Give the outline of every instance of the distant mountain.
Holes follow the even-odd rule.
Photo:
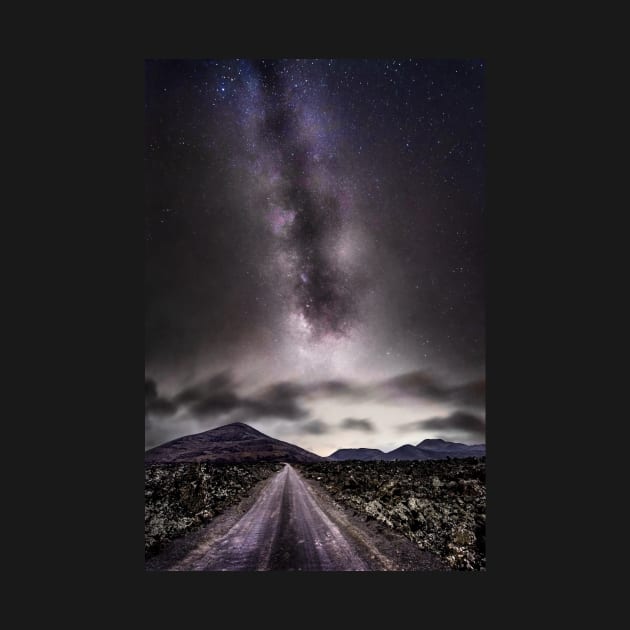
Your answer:
[[[280,461],[299,463],[322,461],[324,458],[292,444],[272,438],[243,423],[233,423],[200,433],[181,437],[151,449],[145,452],[145,464],[191,462],[242,463],[260,461]]]
[[[416,446],[419,448],[424,448],[434,450],[451,449],[451,450],[459,447],[466,446],[466,445],[460,443],[450,442],[438,438],[436,439],[426,439],[421,442]]]
[[[407,461],[417,460],[432,459],[432,453],[423,451],[417,447],[409,444],[406,444],[386,454],[385,459],[392,461],[397,460],[409,460]]]
[[[420,460],[470,457],[481,457],[486,455],[485,444],[472,445],[450,442],[440,439],[425,439],[416,446],[409,444],[404,445],[387,453],[376,449],[359,448],[355,449],[341,449],[328,456],[327,459],[337,461],[355,460],[370,461],[380,460],[387,461],[416,461]]]
[[[331,454],[327,459],[337,461],[354,460],[359,459],[365,461],[371,461],[383,459],[386,453],[378,449],[358,448],[356,449],[340,449]]]

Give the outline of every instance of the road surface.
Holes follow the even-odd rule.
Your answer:
[[[286,463],[282,470],[268,479],[245,514],[230,514],[212,521],[202,531],[183,541],[175,541],[170,550],[146,563],[149,570],[202,571],[260,571],[273,570],[332,571],[415,570],[444,568],[438,559],[422,551],[405,539],[394,541],[382,539],[335,506],[329,498],[313,488],[292,466]]]

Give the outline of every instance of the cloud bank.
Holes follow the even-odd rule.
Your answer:
[[[379,435],[379,423],[369,418],[346,417],[330,424],[331,416],[325,416],[327,421],[320,419],[320,413],[315,414],[313,407],[322,402],[329,404],[338,402],[360,405],[371,403],[391,408],[391,416],[395,416],[399,408],[410,408],[423,403],[438,403],[458,408],[448,416],[431,418],[398,425],[398,431],[420,430],[461,436],[465,439],[484,441],[485,423],[482,417],[485,406],[485,380],[451,384],[426,371],[410,371],[385,380],[363,383],[352,380],[336,379],[304,383],[298,380],[286,380],[273,383],[246,394],[241,392],[241,386],[229,371],[221,371],[204,380],[182,389],[169,397],[160,392],[158,385],[153,379],[145,379],[145,421],[149,435],[148,442],[153,446],[167,434],[188,430],[192,432],[231,422],[289,422],[297,434],[324,435],[342,431],[360,433],[370,436]]]
[[[472,414],[459,411],[456,411],[445,417],[436,417],[399,425],[399,429],[402,433],[411,430],[423,430],[450,433],[466,434],[481,441],[485,439],[486,425],[484,420],[480,417]]]
[[[375,431],[373,423],[368,419],[345,418],[341,423],[340,427],[344,429],[356,430],[366,432],[371,432]]]

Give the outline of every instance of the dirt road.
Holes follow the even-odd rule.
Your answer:
[[[201,571],[254,571],[277,570],[327,571],[421,570],[444,569],[444,565],[434,556],[420,550],[409,541],[392,533],[387,536],[380,535],[334,505],[329,497],[306,481],[292,466],[286,464],[283,469],[264,483],[259,493],[251,499],[244,514],[233,511],[215,519],[195,534],[175,542],[161,554],[145,563],[148,570]]]

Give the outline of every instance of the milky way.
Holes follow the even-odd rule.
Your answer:
[[[398,426],[443,426],[447,438],[458,427],[481,425],[451,422],[452,414],[474,412],[482,424],[484,408],[449,396],[382,394],[381,383],[420,374],[441,391],[455,391],[483,382],[485,367],[484,241],[483,237],[485,132],[483,60],[235,60],[149,61],[146,66],[146,370],[151,397],[147,404],[147,444],[255,414],[262,430],[322,451],[334,446],[377,445],[400,439]],[[227,373],[225,390],[186,406],[177,396]],[[328,382],[366,396],[343,397],[312,384]],[[279,392],[297,394],[279,406],[268,401]],[[300,410],[282,418],[282,409]]]
[[[342,231],[344,217],[340,201],[342,190],[333,173],[334,161],[327,150],[325,133],[321,122],[311,114],[310,120],[291,90],[291,85],[276,69],[273,63],[262,62],[260,83],[264,105],[258,136],[264,154],[271,162],[272,180],[271,193],[267,198],[267,214],[270,226],[279,240],[281,271],[290,281],[295,318],[302,323],[310,337],[318,339],[326,335],[344,335],[356,315],[349,275],[330,252],[334,249],[335,237]]]
[[[347,236],[352,217],[352,182],[343,179],[339,172],[332,118],[318,98],[299,88],[309,84],[308,74],[303,71],[304,64],[263,61],[248,69],[248,90],[240,102],[242,127],[248,131],[248,152],[256,179],[257,203],[275,240],[272,269],[278,293],[286,303],[286,334],[300,354],[322,342],[348,337],[358,319],[358,274],[350,265],[351,247]],[[311,366],[301,365],[302,371]]]

